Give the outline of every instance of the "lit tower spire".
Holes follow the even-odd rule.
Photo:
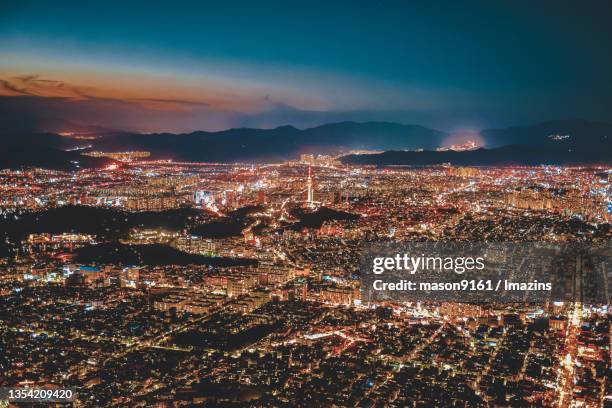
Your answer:
[[[313,182],[312,177],[311,166],[309,166],[308,169],[307,190],[307,200],[308,206],[312,208],[314,205],[314,199]]]

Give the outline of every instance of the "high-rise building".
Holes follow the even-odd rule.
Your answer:
[[[307,202],[308,206],[312,208],[314,205],[314,196],[313,183],[311,167],[309,166],[308,170],[307,189]]]
[[[262,205],[266,203],[266,200],[265,191],[262,189],[258,191],[257,198],[257,203],[260,205]]]
[[[300,157],[300,161],[303,163],[309,164],[310,165],[314,164],[315,158],[316,157],[312,154],[302,154]]]
[[[194,200],[197,205],[203,205],[207,204],[213,200],[214,199],[211,192],[208,191],[198,190],[194,192]]]

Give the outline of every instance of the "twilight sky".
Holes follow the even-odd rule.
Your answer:
[[[34,127],[45,130],[77,130],[80,124],[140,131],[171,131],[214,130],[232,127],[272,127],[289,123],[301,128],[341,120],[385,120],[418,124],[449,131],[534,123],[542,120],[582,118],[612,122],[612,4],[608,1],[374,1],[275,2],[255,1],[90,2],[48,1],[25,1],[4,2],[0,10],[0,125],[6,129]]]

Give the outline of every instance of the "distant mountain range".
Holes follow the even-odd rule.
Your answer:
[[[106,149],[133,150],[138,149],[151,151],[154,156],[172,158],[177,160],[229,162],[246,161],[279,161],[297,157],[301,153],[335,153],[352,149],[396,149],[438,146],[447,135],[443,132],[415,125],[403,125],[394,123],[380,122],[357,123],[353,122],[341,122],[302,130],[289,126],[266,129],[239,128],[216,132],[199,131],[187,134],[118,134],[107,136],[94,142],[97,149]]]
[[[419,166],[444,164],[448,163],[460,166],[501,166],[524,165],[528,166],[549,165],[611,164],[612,160],[608,151],[592,151],[588,149],[571,150],[562,147],[530,145],[513,145],[490,149],[481,148],[469,151],[424,151],[420,152],[408,151],[387,151],[377,154],[349,155],[342,157],[341,161],[346,164],[377,165],[412,165]]]
[[[155,134],[140,134],[116,132],[97,134],[89,140],[77,139],[50,133],[36,134],[0,134],[3,141],[0,147],[0,167],[33,166],[55,168],[69,168],[75,160],[80,160],[80,167],[96,167],[109,162],[80,156],[78,152],[67,152],[62,150],[90,145],[91,149],[107,151],[141,150],[150,151],[155,158],[167,158],[179,161],[226,162],[273,162],[296,158],[303,153],[333,154],[358,149],[387,151],[379,155],[348,156],[343,159],[346,163],[381,164],[435,164],[443,162],[470,165],[521,164],[608,163],[612,133],[612,124],[579,120],[548,121],[531,126],[484,130],[480,132],[488,148],[467,152],[434,152],[450,136],[444,132],[419,126],[384,122],[340,122],[302,130],[291,126],[284,126],[272,129],[239,128],[216,132],[199,131],[186,134],[159,133]],[[426,149],[422,152],[407,152],[415,149]]]
[[[609,144],[612,137],[612,123],[596,122],[578,119],[576,120],[562,120],[548,121],[529,126],[518,126],[506,128],[494,129],[485,129],[480,132],[486,142],[487,147],[491,148],[509,145],[547,145],[554,144],[555,139],[563,141],[568,146]]]
[[[550,121],[532,126],[516,127],[501,129],[488,129],[480,132],[489,147],[470,151],[437,151],[427,150],[418,152],[390,150],[379,154],[349,155],[343,157],[342,161],[347,164],[398,165],[433,165],[445,163],[456,165],[488,166],[495,165],[539,165],[544,164],[557,165],[608,164],[612,163],[612,124],[579,120],[565,120],[561,121]]]

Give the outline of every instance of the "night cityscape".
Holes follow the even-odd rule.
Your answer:
[[[400,2],[181,4],[10,3],[0,12],[0,407],[612,407],[612,271],[609,269],[612,212],[612,8],[605,2],[438,2],[437,7]],[[377,245],[415,244],[417,248],[448,248],[460,243],[484,252],[471,266],[465,254],[453,254],[468,267],[496,267],[474,276],[455,268],[453,298],[442,295],[446,273],[413,270],[396,276],[426,282],[426,294],[370,295],[381,288],[396,290],[381,266],[400,269],[400,254],[370,269],[368,251]],[[557,248],[580,248],[579,256]],[[426,249],[414,254],[426,263]]]

